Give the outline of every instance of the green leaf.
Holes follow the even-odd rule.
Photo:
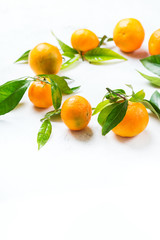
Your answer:
[[[133,94],[131,98],[130,97],[130,101],[135,102],[139,102],[143,100],[145,96],[145,92],[142,90],[138,91],[137,93]]]
[[[159,120],[160,118],[160,116],[159,111],[158,113],[155,107],[152,103],[152,102],[145,99],[142,101],[141,102],[145,107],[151,111],[156,115]]]
[[[135,94],[134,89],[133,91],[133,86],[130,84],[124,84],[132,90],[132,95]]]
[[[74,49],[69,46],[56,37],[56,35],[52,32],[51,32],[54,37],[55,37],[59,44],[61,48],[64,53],[66,52],[69,53],[69,52],[74,54],[78,54],[78,52]]]
[[[20,62],[24,62],[28,63],[28,59],[29,53],[31,50],[26,51],[23,55],[22,53],[21,57],[16,60],[15,63]]]
[[[42,123],[42,124],[40,128],[37,136],[38,150],[43,146],[46,144],[50,137],[52,131],[52,127],[51,123],[48,119],[46,120]]]
[[[6,114],[7,113],[14,109],[18,104],[22,98],[25,92],[29,86],[31,82],[30,80],[14,80],[7,82],[0,86],[0,115]]]
[[[51,89],[52,99],[53,105],[56,111],[61,105],[62,99],[62,93],[58,85],[54,80],[50,78],[51,82]]]
[[[69,60],[62,64],[61,69],[62,70],[68,67],[74,63],[79,60],[80,56],[79,54],[77,55],[76,55],[73,57],[69,59]]]
[[[106,105],[110,104],[110,101],[109,100],[105,100],[105,101],[100,102],[96,107],[94,110],[93,114],[91,115],[94,115],[101,111],[102,111],[102,110]]]
[[[44,118],[43,118],[39,121],[43,121],[48,119],[48,120],[52,117],[60,115],[61,111],[61,109],[56,110],[50,111],[45,114]]]
[[[66,52],[62,53],[62,55],[67,57],[72,58],[76,55],[75,54],[71,52]]]
[[[74,91],[75,92],[80,89],[80,86],[75,87],[71,88],[73,94]]]
[[[160,55],[153,55],[148,57],[147,57],[140,60],[141,62],[144,66],[146,68],[150,71],[160,76]]]
[[[156,86],[160,87],[160,78],[159,77],[149,76],[140,72],[141,71],[136,71],[139,72],[141,75],[142,76],[146,79],[150,81],[150,83]],[[160,66],[159,67],[160,69]]]
[[[126,99],[125,101],[119,104],[111,111],[106,119],[106,120],[102,128],[102,135],[106,135],[106,134],[120,123],[123,119],[126,113],[128,105],[128,101]]]
[[[120,104],[121,103],[116,102],[118,103],[114,103],[106,105],[99,114],[98,117],[98,123],[102,126],[103,126],[109,114],[116,106]]]
[[[118,59],[127,60],[127,59],[115,52],[109,49],[105,48],[100,48],[98,47],[94,49],[89,51],[84,54],[85,59],[92,63],[101,62],[102,62],[114,59]]]
[[[113,38],[109,38],[108,37],[107,42],[113,41]]]
[[[152,95],[150,101],[158,113],[160,114],[160,93],[157,91],[155,91]]]

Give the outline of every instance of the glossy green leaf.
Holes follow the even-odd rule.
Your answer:
[[[153,112],[153,115],[154,113],[159,120],[160,118],[160,116],[159,111],[158,113],[155,107],[152,103],[152,102],[149,101],[145,99],[144,100],[140,102],[148,109]]]
[[[62,93],[57,83],[52,79],[50,79],[51,81],[51,86],[52,100],[53,105],[56,111],[61,105],[62,99]]]
[[[100,62],[116,59],[128,60],[119,54],[115,52],[110,49],[97,47],[97,48],[94,49],[89,51],[84,54],[85,59],[92,63]]]
[[[42,124],[40,128],[37,136],[38,150],[43,146],[46,144],[50,137],[52,131],[52,127],[51,123],[48,119],[46,120],[42,123]]]
[[[118,103],[114,103],[106,105],[99,114],[98,117],[98,123],[102,126],[103,126],[107,118],[110,113],[116,106],[120,104],[121,103],[116,102]]]
[[[153,55],[148,57],[147,57],[140,60],[141,62],[144,66],[146,68],[150,71],[160,76],[160,55]]]
[[[31,82],[30,80],[14,80],[7,82],[0,86],[0,115],[6,114],[7,113],[14,109],[18,104],[22,98],[25,92],[29,86]]]
[[[110,101],[109,100],[105,100],[105,101],[100,102],[96,107],[94,110],[93,114],[91,115],[94,115],[101,111],[102,111],[102,110],[106,105],[110,104]]]
[[[75,54],[71,52],[66,52],[62,53],[62,55],[67,57],[70,58],[74,58]]]
[[[133,94],[131,98],[130,97],[130,101],[135,102],[139,102],[143,100],[145,96],[145,92],[142,90],[138,91],[137,93]]]
[[[119,104],[114,108],[113,109],[109,114],[104,123],[102,127],[102,135],[106,135],[106,134],[120,123],[123,119],[126,113],[128,105],[128,101],[126,99],[125,101]]]
[[[62,64],[61,69],[62,70],[70,66],[74,63],[79,60],[80,56],[81,55],[77,54],[76,55],[68,60],[64,63]]]
[[[150,83],[156,86],[160,87],[160,78],[159,77],[149,76],[140,72],[141,71],[138,71],[141,75],[142,76],[146,79],[150,81]],[[160,66],[159,67],[160,69]]]
[[[74,54],[78,54],[78,52],[74,49],[69,46],[56,37],[54,33],[52,32],[51,32],[54,37],[55,37],[59,44],[61,48],[64,53],[66,52],[69,53],[69,52]]]
[[[51,118],[55,116],[59,116],[61,112],[61,109],[56,110],[50,111],[45,114],[44,118],[41,119],[41,121],[43,121]]]
[[[150,99],[150,101],[158,113],[160,114],[160,93],[157,91],[155,91],[152,95]]]
[[[20,56],[20,58],[18,58],[15,62],[15,63],[20,62],[24,62],[28,63],[28,59],[29,53],[31,50],[29,50],[27,51]]]

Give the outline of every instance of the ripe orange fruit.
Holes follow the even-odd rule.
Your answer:
[[[92,114],[92,109],[90,103],[83,97],[76,95],[74,96],[72,96],[66,100],[65,101],[62,106],[61,111],[61,117],[63,121],[67,126],[69,129],[74,130],[81,130],[85,128],[88,124],[91,118]]]
[[[140,22],[136,19],[132,18],[125,18],[127,19],[123,19],[118,22],[114,29],[113,35],[113,39],[115,43],[122,51],[127,52],[131,52],[136,50],[141,47],[142,44],[144,39],[145,33],[143,27]]]
[[[29,64],[31,68],[35,73],[36,75],[43,74],[57,74],[59,71],[61,67],[62,61],[62,56],[57,47],[54,46],[48,43],[40,43],[30,51],[29,56]]]
[[[28,92],[28,96],[30,100],[36,107],[43,108],[47,108],[51,106],[52,104],[51,87],[51,85],[38,80],[36,81],[34,81],[30,86]]]
[[[114,128],[112,129],[115,134],[124,137],[132,137],[137,135],[143,131],[146,127],[148,123],[149,119],[148,113],[144,105],[140,103],[134,102],[129,102],[126,114],[122,121]]]
[[[160,29],[159,29],[154,32],[153,33],[150,38],[149,41],[148,45],[149,51],[150,54],[152,55],[156,55],[160,54]]]
[[[77,30],[72,34],[71,39],[71,43],[74,49],[75,49],[79,52],[85,52],[95,48],[99,45],[99,40],[95,33],[94,33],[91,31],[87,29],[79,29]]]

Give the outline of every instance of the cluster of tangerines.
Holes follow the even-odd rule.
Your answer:
[[[57,74],[60,70],[62,63],[62,55],[57,47],[47,43],[40,43],[30,51],[28,61],[31,68],[36,75],[45,74]],[[132,18],[124,19],[118,22],[113,31],[113,40],[122,52],[132,52],[140,48],[143,42],[145,34],[143,27],[139,21]],[[92,108],[89,102],[83,97],[76,95],[67,99],[63,104],[61,108],[61,118],[70,130],[81,130],[87,126],[92,116]],[[128,104],[126,113],[122,121],[114,128],[112,130],[118,135],[126,137],[131,137],[136,135],[143,131],[146,127],[149,119],[147,110],[143,104],[136,102],[129,102]],[[79,29],[72,34],[71,39],[72,48],[82,55],[91,50],[99,46],[100,41],[96,34],[89,30],[85,29]],[[30,100],[36,107],[43,108],[49,108],[52,104],[51,87],[52,86],[41,81],[34,81],[29,88],[28,95]],[[149,42],[149,50],[150,54],[160,54],[160,28],[151,35]]]

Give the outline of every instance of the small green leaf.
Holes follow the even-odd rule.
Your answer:
[[[80,86],[75,87],[71,88],[73,94],[74,91],[75,92],[80,89]]]
[[[56,35],[52,32],[51,32],[54,37],[55,37],[59,44],[61,48],[64,53],[67,52],[65,53],[69,53],[69,52],[74,54],[78,54],[78,52],[74,49],[69,46],[56,37]]]
[[[151,111],[156,115],[159,120],[160,118],[160,116],[159,111],[158,113],[155,107],[152,103],[152,102],[145,99],[142,101],[141,102],[145,107]]]
[[[110,49],[104,48],[100,48],[98,47],[94,49],[89,51],[88,52],[84,54],[85,59],[92,63],[101,62],[107,61],[110,60],[117,59],[128,60],[119,54],[115,52]]]
[[[129,84],[124,84],[132,90],[132,95],[135,94],[134,89],[133,91],[133,86]]]
[[[157,91],[155,91],[152,95],[150,101],[158,113],[160,114],[160,93]]]
[[[143,100],[145,96],[145,92],[142,90],[138,91],[137,93],[133,94],[131,98],[129,100],[133,102],[139,102]]]
[[[56,111],[61,105],[62,99],[62,93],[58,85],[54,80],[50,78],[51,82],[51,89],[52,99],[53,105]]]
[[[109,38],[108,37],[107,42],[113,41],[113,38]]]
[[[73,57],[69,59],[69,60],[62,64],[61,69],[62,70],[68,67],[74,63],[79,60],[80,56],[79,54],[77,55],[76,55]]]
[[[52,127],[51,123],[48,119],[46,120],[42,123],[42,124],[40,128],[37,136],[38,150],[43,146],[46,144],[50,137],[52,131]]]
[[[102,110],[106,105],[110,104],[110,101],[109,100],[105,100],[105,101],[100,102],[96,107],[94,110],[93,114],[91,115],[94,115],[101,111],[102,111]]]
[[[153,55],[148,57],[147,57],[140,60],[141,62],[144,66],[146,68],[150,71],[160,76],[160,55]]]
[[[44,118],[43,118],[39,121],[43,121],[48,119],[48,120],[52,117],[60,115],[61,111],[61,109],[56,110],[50,111],[45,114]]]
[[[138,71],[141,75],[142,76],[146,79],[150,81],[150,83],[156,86],[160,87],[160,78],[159,77],[149,76],[140,72],[141,71]],[[160,69],[160,66],[159,67]]]
[[[106,134],[120,123],[123,119],[126,113],[128,105],[128,101],[126,99],[125,101],[119,104],[111,111],[106,119],[106,120],[102,128],[102,135],[106,135]]]
[[[22,53],[21,57],[16,60],[15,63],[20,62],[24,62],[28,63],[28,59],[29,53],[31,50],[26,51],[23,55]]]
[[[110,113],[116,106],[120,104],[121,103],[116,102],[118,103],[114,103],[106,105],[99,114],[98,117],[98,123],[102,126],[103,126],[107,118]]]
[[[0,115],[6,114],[7,113],[14,109],[18,104],[22,98],[25,92],[29,86],[31,82],[30,80],[14,80],[7,82],[0,86]]]

